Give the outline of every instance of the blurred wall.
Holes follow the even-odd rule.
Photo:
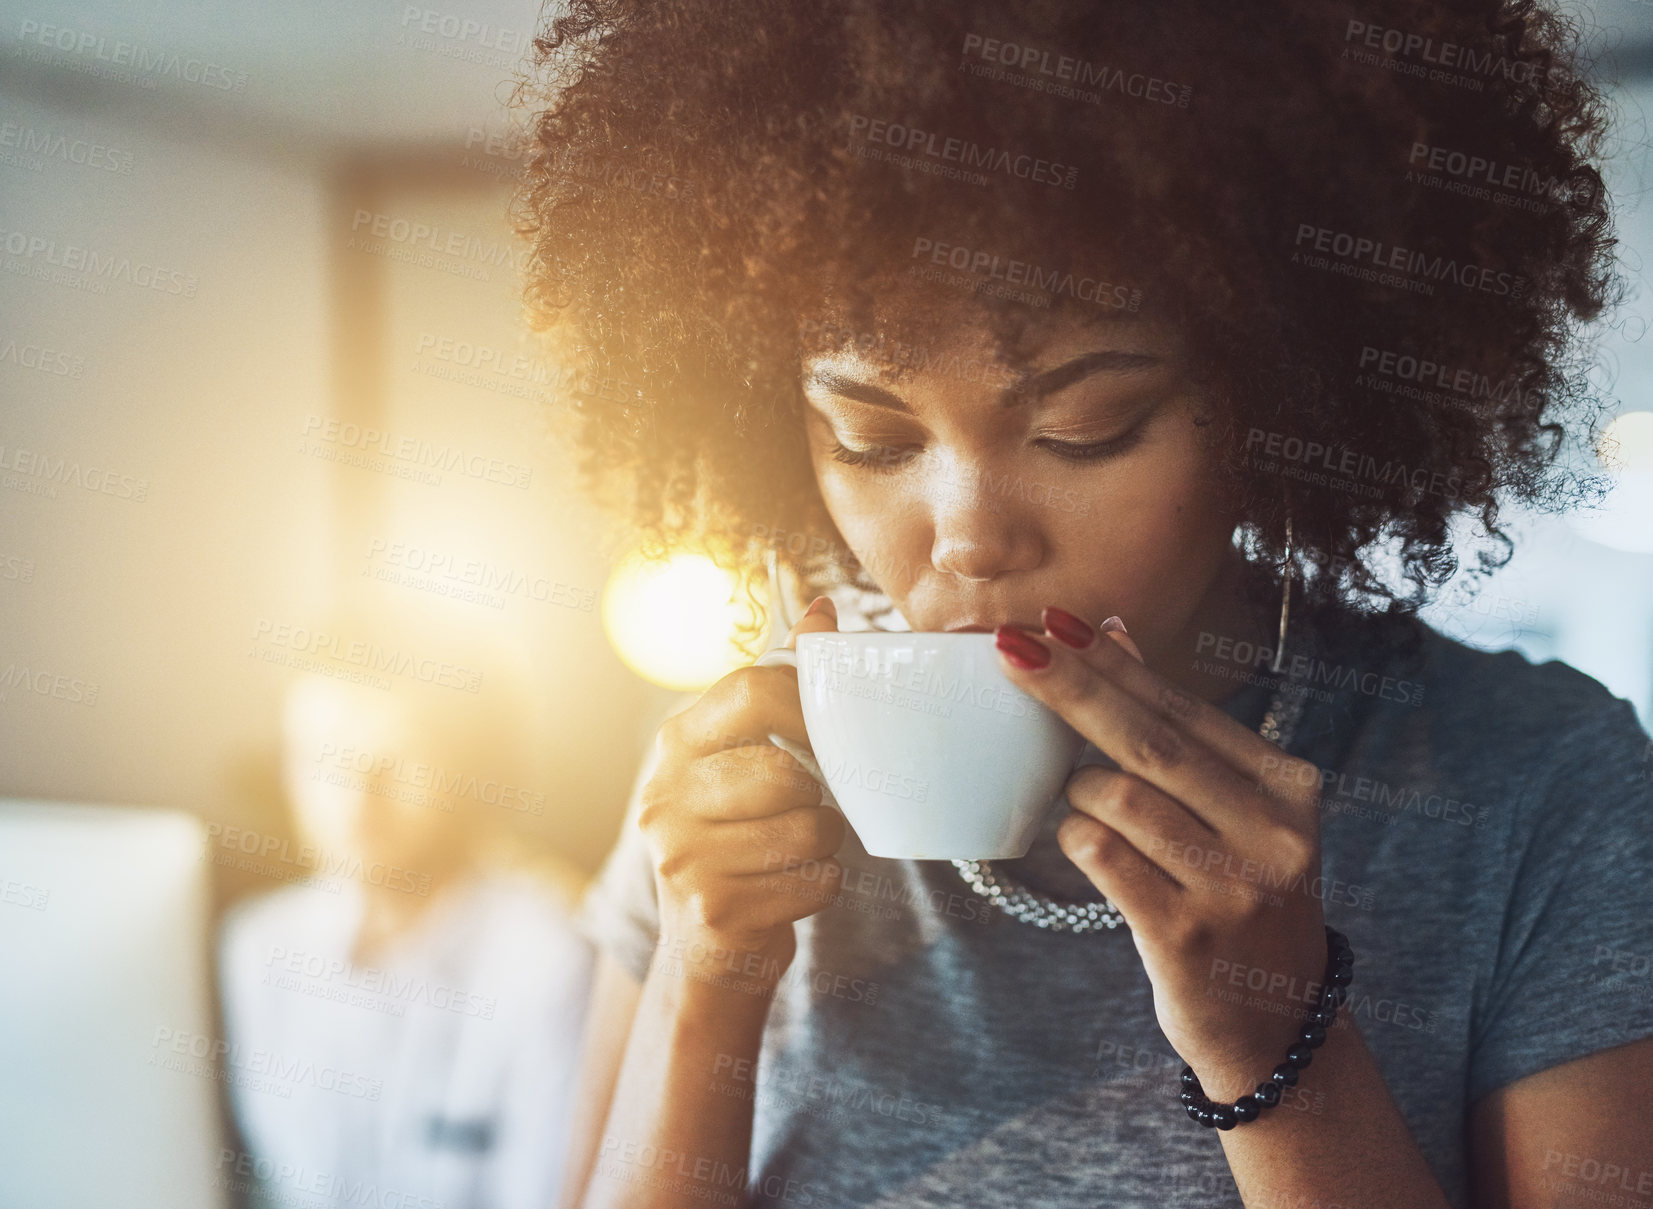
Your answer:
[[[509,697],[510,680],[528,690],[544,814],[518,821],[588,869],[608,847],[647,734],[640,722],[668,698],[622,667],[604,638],[597,606],[618,539],[575,493],[572,471],[544,423],[567,400],[571,381],[528,341],[518,314],[513,241],[502,216],[516,162],[476,132],[499,129],[503,46],[526,36],[533,6],[494,16],[485,34],[443,37],[445,24],[392,5],[375,12],[204,10],[181,5],[155,23],[112,5],[8,15],[0,55],[0,661],[0,795],[181,806],[226,825],[280,832],[276,734],[283,688],[301,666],[357,676],[365,656],[449,673],[377,676],[387,692]],[[122,41],[210,67],[213,85],[122,65]]]

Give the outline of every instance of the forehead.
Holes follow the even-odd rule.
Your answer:
[[[968,294],[952,299],[906,290],[879,294],[875,303],[858,314],[846,306],[829,304],[800,323],[801,367],[807,380],[810,369],[827,368],[864,379],[895,383],[933,372],[1006,385],[1088,352],[1116,348],[1151,353],[1169,360],[1180,360],[1181,342],[1169,327],[1141,314],[1116,307],[992,306]]]

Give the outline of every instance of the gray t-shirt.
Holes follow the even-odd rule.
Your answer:
[[[1322,768],[1323,901],[1327,922],[1349,936],[1357,958],[1346,1014],[1353,1015],[1419,1145],[1454,1206],[1466,1206],[1465,1113],[1477,1099],[1530,1073],[1653,1034],[1653,778],[1649,741],[1629,704],[1568,665],[1476,651],[1417,624],[1413,656],[1380,638],[1373,620],[1340,613],[1292,628],[1316,688],[1287,750]],[[1008,1205],[1036,1208],[1242,1206],[1217,1134],[1188,1120],[1177,1100],[1182,1064],[1157,1026],[1148,978],[1127,932],[1050,933],[1003,916],[972,893],[951,864],[871,858],[851,835],[837,855],[848,871],[838,902],[798,925],[798,954],[772,1005],[756,1075],[720,1071],[711,1081],[733,1095],[757,1090],[750,1185],[754,1204],[792,1207]],[[580,914],[586,933],[641,980],[657,946],[653,871],[632,814]],[[1100,897],[1056,845],[1063,798],[1027,857],[1003,865],[1033,887],[1072,898]],[[1255,730],[1268,704],[1268,683],[1248,676],[1224,709]],[[1317,1111],[1325,1104],[1310,1068],[1277,1111]],[[1213,978],[1213,993],[1243,1000],[1255,975],[1241,967]]]

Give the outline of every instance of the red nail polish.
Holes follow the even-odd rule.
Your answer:
[[[1048,666],[1051,657],[1050,652],[1037,638],[1013,627],[1006,625],[995,630],[995,644],[1014,664],[1025,669],[1034,670]]]
[[[1050,634],[1066,644],[1077,649],[1083,649],[1089,646],[1095,637],[1095,632],[1090,625],[1071,613],[1054,606],[1049,606],[1044,610],[1043,620],[1047,630]]]

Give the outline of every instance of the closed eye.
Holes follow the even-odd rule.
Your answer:
[[[1099,461],[1122,454],[1137,444],[1142,438],[1144,425],[1139,423],[1119,436],[1098,441],[1082,443],[1065,442],[1052,440],[1041,440],[1036,443],[1063,458],[1075,461]]]
[[[1043,439],[1034,443],[1060,458],[1074,462],[1099,462],[1122,455],[1141,441],[1144,426],[1139,423],[1124,434],[1103,440],[1082,443]],[[834,459],[844,464],[880,473],[892,471],[907,463],[920,447],[877,445],[860,448],[847,446],[836,439],[829,452]]]

